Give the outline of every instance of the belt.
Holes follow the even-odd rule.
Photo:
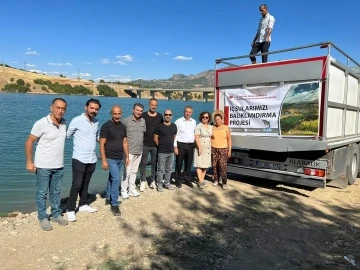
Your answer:
[[[178,142],[179,143],[187,145],[191,145],[195,143],[194,142],[190,143]]]

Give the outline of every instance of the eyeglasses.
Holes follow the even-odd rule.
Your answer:
[[[208,116],[204,116],[201,118],[205,119],[209,119],[209,117]]]
[[[172,116],[172,114],[163,114],[166,116]]]

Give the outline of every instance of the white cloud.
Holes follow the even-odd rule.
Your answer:
[[[32,50],[30,49],[32,48],[27,48],[28,51]]]
[[[34,69],[30,69],[27,71],[31,72],[44,73],[46,74],[47,73],[40,70]]]
[[[112,78],[111,81],[127,82],[131,81],[131,77],[130,76],[114,75],[110,75],[108,76]]]
[[[176,60],[185,60],[185,61],[189,60],[193,60],[193,58],[191,57],[181,56],[177,56],[173,59]]]
[[[124,65],[128,65],[122,61],[117,61],[116,62],[112,62],[113,64]]]
[[[161,55],[160,54],[156,52],[154,54],[157,56]]]
[[[105,77],[98,77],[100,78],[96,78],[94,81],[106,80],[105,79]]]
[[[170,55],[170,53],[165,52],[164,54],[166,55]]]
[[[109,59],[101,59],[101,64],[109,64],[110,63]]]
[[[117,56],[116,57],[116,58],[121,60],[124,61],[134,61],[134,59],[135,57],[128,55],[119,55]]]
[[[52,72],[46,72],[49,74],[60,74],[60,72],[54,71]]]
[[[19,62],[14,61],[11,63],[16,64]]]
[[[35,67],[35,65],[33,64],[26,64],[27,67]]]
[[[80,74],[76,73],[73,73],[70,75],[74,76],[78,76],[79,75],[81,77],[89,77],[92,75],[89,73],[78,73]]]
[[[151,60],[156,61],[156,59],[154,58]]]
[[[88,65],[91,65],[93,63],[88,62],[84,64]]]
[[[60,63],[55,63],[52,62],[48,63],[48,65],[57,66],[61,66],[64,64]]]
[[[67,63],[64,65],[68,66],[72,66],[72,64],[71,63]]]
[[[36,52],[37,51],[32,51],[28,50],[25,52],[25,55],[34,55],[38,56],[41,55]]]

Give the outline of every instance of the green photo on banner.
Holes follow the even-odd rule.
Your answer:
[[[280,118],[281,135],[298,136],[305,136],[316,135],[318,134],[319,116],[319,82],[313,82],[311,83],[295,84],[291,86],[286,95],[282,104],[282,108]]]

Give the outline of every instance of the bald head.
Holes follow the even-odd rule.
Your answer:
[[[122,115],[122,110],[121,106],[117,105],[113,105],[115,106],[112,106],[110,114],[111,114],[112,120],[113,122],[118,123],[120,122]]]

